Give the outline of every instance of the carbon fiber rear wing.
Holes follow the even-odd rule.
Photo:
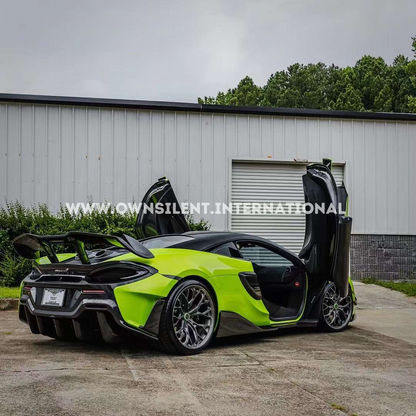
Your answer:
[[[99,234],[80,232],[69,232],[62,235],[53,235],[43,236],[31,234],[23,234],[15,238],[12,242],[14,248],[19,255],[28,259],[36,259],[40,258],[40,252],[44,251],[51,263],[59,263],[59,260],[54,250],[53,246],[59,244],[69,244],[74,247],[80,259],[83,264],[89,264],[90,262],[87,252],[85,249],[85,244],[105,246],[113,246],[122,248],[142,258],[153,258],[154,256],[146,247],[132,237],[123,234],[118,236]]]

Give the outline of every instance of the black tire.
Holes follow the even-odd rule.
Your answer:
[[[322,299],[319,322],[318,323],[318,328],[325,332],[340,332],[344,330],[352,320],[353,314],[353,301],[350,287],[348,296],[342,299],[338,294],[334,283],[329,283],[325,288]]]
[[[190,355],[196,354],[200,352],[210,344],[215,335],[214,329],[216,323],[217,309],[214,295],[206,285],[197,280],[190,279],[178,283],[174,288],[167,298],[161,315],[159,329],[159,342],[162,349],[171,354]],[[203,302],[193,315],[190,313],[198,305],[199,301]],[[194,299],[195,304],[189,304]],[[182,310],[188,307],[187,312]],[[196,298],[191,297],[195,294]],[[192,343],[193,339],[197,342]],[[194,319],[198,321],[194,323]]]

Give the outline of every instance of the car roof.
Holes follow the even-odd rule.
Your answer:
[[[249,234],[223,231],[191,231],[181,234],[168,234],[151,237],[140,241],[150,240],[154,238],[172,236],[185,236],[189,237],[185,241],[169,246],[168,248],[186,249],[200,251],[209,251],[225,243],[241,240],[249,240],[255,242],[271,245],[280,251],[282,256],[285,252],[285,256],[295,262],[300,262],[300,261],[297,255],[284,248],[279,245],[261,237]]]
[[[231,232],[211,231],[190,231],[192,232],[187,232],[181,235],[192,237],[193,238],[189,240],[172,246],[174,248],[183,248],[204,251],[219,245],[229,242],[237,240],[246,240],[248,239],[257,241],[261,241],[271,243],[266,240],[256,236],[242,233]]]
[[[192,237],[194,237],[188,241],[180,243],[171,248],[179,248],[203,251],[209,251],[219,246],[228,242],[247,240],[254,242],[262,243],[268,246],[272,246],[277,249],[279,254],[284,256],[296,264],[303,263],[296,254],[273,242],[264,238],[250,234],[231,232],[201,231],[195,231],[182,234]]]

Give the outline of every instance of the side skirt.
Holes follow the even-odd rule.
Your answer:
[[[301,320],[297,323],[293,323],[269,326],[265,326],[259,327],[237,313],[226,311],[222,311],[220,314],[220,319],[219,328],[217,334],[217,338],[246,334],[268,332],[284,328],[299,327],[312,327],[317,326],[318,320]]]

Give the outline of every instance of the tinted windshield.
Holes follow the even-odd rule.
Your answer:
[[[193,238],[188,236],[176,235],[168,235],[166,236],[162,236],[151,238],[146,240],[142,240],[139,242],[149,249],[154,248],[165,248],[173,246],[177,244],[192,240]]]

